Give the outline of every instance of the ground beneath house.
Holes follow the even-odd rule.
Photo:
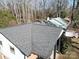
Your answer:
[[[66,54],[59,54],[57,58],[55,59],[79,59],[79,38],[72,38],[72,40],[71,44],[72,44],[70,48],[69,46],[68,52],[67,50]]]

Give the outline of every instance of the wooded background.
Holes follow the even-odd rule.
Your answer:
[[[68,0],[0,0],[0,27],[5,27],[5,25],[8,26],[7,24],[11,24],[10,25],[18,23],[17,24],[29,23],[41,20],[46,20],[47,17],[60,17],[64,18],[68,16],[70,16],[71,18],[72,14],[72,13],[76,13],[74,15],[74,19],[78,19],[77,20],[79,19],[78,15],[79,17],[79,11],[78,13],[79,9],[79,0],[72,0],[74,2],[70,2],[71,0],[70,1]]]

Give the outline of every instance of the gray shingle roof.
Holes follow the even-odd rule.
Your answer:
[[[62,29],[57,28],[48,26],[43,24],[26,24],[24,25],[18,26],[9,28],[1,29],[0,30],[1,33],[16,46],[18,47],[16,48],[19,48],[24,54],[28,56],[29,54],[30,56],[31,52],[33,52],[37,54],[42,57],[46,58],[51,54],[55,44],[58,39],[58,37]]]

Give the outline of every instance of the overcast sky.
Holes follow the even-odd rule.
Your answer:
[[[73,0],[69,0],[69,5],[73,5]]]
[[[34,5],[34,3],[37,3],[37,6],[39,2],[43,0],[32,0],[31,4]],[[51,4],[51,1],[53,0],[47,0],[46,5],[48,8]],[[72,5],[73,5],[73,0],[68,0],[69,2],[69,6]],[[5,2],[8,1],[6,0],[1,0]],[[9,1],[11,1],[11,0],[7,0]],[[17,0],[15,0],[15,1],[16,1]]]

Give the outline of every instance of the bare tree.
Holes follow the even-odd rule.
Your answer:
[[[3,0],[0,0],[0,8],[5,9],[6,9],[6,5]]]
[[[79,6],[79,0],[75,0],[77,4],[76,7],[78,10]]]
[[[37,18],[40,18],[40,19],[46,19],[47,18],[47,16],[51,15],[52,16],[53,14],[57,14],[58,13],[60,15],[60,13],[62,10],[65,10],[67,7],[68,6],[68,0],[51,0],[52,2],[50,4],[47,4],[47,3],[49,0],[11,0],[9,1],[9,0],[7,0],[8,2],[7,2],[7,6],[11,11],[13,15],[16,16],[16,20],[18,24],[21,24],[21,23],[26,23],[26,22],[28,23],[34,20],[36,20]],[[1,5],[4,5],[4,3],[3,2],[0,2]],[[32,4],[33,1],[35,2]],[[0,0],[0,1],[2,1],[2,0]],[[48,8],[47,5],[48,5]],[[50,4],[51,4],[51,5]],[[50,6],[49,6],[50,5]]]
[[[46,11],[45,13],[46,9],[46,4],[47,0],[43,0],[43,6],[44,16],[46,20]]]

